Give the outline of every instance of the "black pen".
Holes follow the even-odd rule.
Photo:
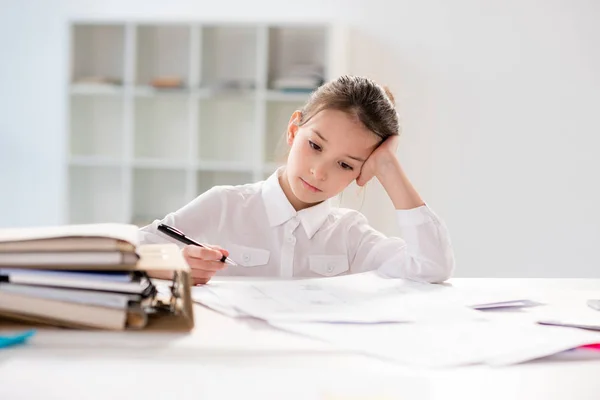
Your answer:
[[[207,245],[199,243],[193,240],[188,237],[182,232],[170,226],[162,223],[158,225],[158,230],[163,233],[185,244],[189,245],[193,245],[210,249],[214,249]],[[223,255],[220,261],[231,265],[235,266],[239,265],[229,258]]]

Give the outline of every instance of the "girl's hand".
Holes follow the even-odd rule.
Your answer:
[[[396,154],[399,142],[399,135],[395,135],[389,137],[374,150],[362,166],[360,174],[356,180],[356,181],[359,186],[363,186],[374,177],[378,177],[391,165],[398,163],[398,160]]]
[[[192,245],[188,245],[183,249],[182,253],[191,270],[192,284],[206,284],[215,274],[218,271],[226,268],[227,264],[220,261],[223,255],[228,256],[229,254],[227,251],[217,246],[210,245],[211,249]]]

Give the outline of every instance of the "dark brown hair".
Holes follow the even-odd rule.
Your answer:
[[[301,110],[301,117],[298,125],[301,126],[305,124],[318,113],[327,109],[342,111],[354,117],[364,126],[375,134],[381,139],[380,143],[391,136],[400,134],[399,117],[395,108],[394,97],[388,89],[379,85],[372,80],[364,77],[344,75],[336,79],[325,83],[312,93],[308,101]]]

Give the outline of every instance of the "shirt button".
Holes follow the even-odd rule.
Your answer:
[[[248,262],[251,260],[251,256],[248,254],[243,254],[243,261],[247,263]]]
[[[333,272],[335,268],[335,264],[328,264],[327,271],[329,273]]]
[[[289,236],[287,239],[288,242],[291,243],[295,242],[295,238],[293,236]]]

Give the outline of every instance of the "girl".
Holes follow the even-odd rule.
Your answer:
[[[183,254],[191,269],[194,284],[205,284],[215,275],[277,276],[286,278],[332,276],[376,269],[391,277],[430,282],[442,282],[450,276],[454,268],[453,252],[445,226],[420,197],[404,173],[396,156],[399,131],[399,122],[392,95],[370,79],[352,76],[344,76],[325,84],[313,93],[305,106],[291,116],[286,134],[289,151],[287,162],[265,181],[237,186],[215,186],[180,209],[140,229],[141,243],[159,243],[169,240],[156,231],[160,222],[175,227],[199,242],[219,244],[206,248],[188,246],[183,249]],[[339,194],[353,181],[363,187],[373,176],[379,180],[394,204],[402,238],[389,238],[372,228],[362,214],[353,210],[331,207],[329,199]],[[238,264],[234,267],[219,261],[224,254]]]

